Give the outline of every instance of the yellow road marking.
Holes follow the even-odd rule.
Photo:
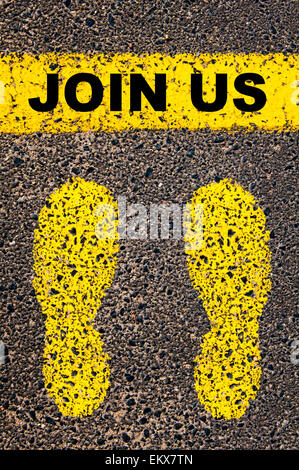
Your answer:
[[[291,100],[292,104],[297,105],[299,105],[299,80],[296,80],[291,83],[291,88],[292,88],[296,90],[292,92],[291,96]]]
[[[198,189],[191,200],[191,212],[197,204],[203,204],[203,235],[200,249],[185,249],[188,256],[188,267],[194,288],[198,290],[211,323],[211,331],[204,336],[200,355],[196,357],[195,378],[195,387],[200,401],[214,417],[229,419],[242,417],[249,405],[249,400],[255,398],[259,386],[261,371],[259,364],[260,357],[258,331],[258,318],[261,314],[271,286],[269,278],[270,271],[269,232],[265,230],[265,216],[250,193],[228,180],[224,180]],[[189,229],[194,228],[189,223],[186,236],[188,240],[193,237]]]
[[[4,84],[1,80],[0,82],[0,104],[5,104],[5,89]]]
[[[105,218],[105,230],[114,229],[117,222],[117,205],[106,188],[78,178],[71,183],[67,183],[51,195],[39,215],[39,227],[34,234],[34,265],[35,277],[33,282],[37,297],[46,316],[46,336],[43,371],[49,395],[54,398],[60,411],[67,416],[90,415],[103,401],[109,386],[110,369],[108,363],[109,357],[103,350],[100,335],[93,327],[93,322],[105,291],[111,285],[116,265],[116,254],[118,250],[117,235],[112,238],[98,238],[96,231]],[[115,210],[99,213],[98,207],[102,204]]]
[[[154,129],[187,128],[192,130],[209,127],[214,130],[226,129],[232,131],[240,129],[251,130],[258,128],[268,131],[298,130],[299,119],[294,92],[291,87],[298,78],[298,55],[271,54],[267,55],[255,54],[204,54],[197,56],[189,54],[179,54],[171,57],[159,54],[139,56],[128,54],[110,56],[98,55],[70,54],[20,55],[3,55],[0,59],[0,77],[6,88],[6,100],[0,109],[0,133],[12,133],[17,134],[30,133],[38,131],[52,133],[86,131],[120,131],[133,128],[140,129]],[[103,89],[103,100],[93,111],[88,112],[76,111],[69,106],[65,97],[65,87],[70,78],[77,73],[87,73],[95,75],[101,82]],[[166,74],[166,111],[155,111],[143,94],[141,100],[141,111],[129,111],[132,106],[130,92],[132,78],[131,74],[141,74],[155,92],[155,74]],[[202,73],[203,87],[203,100],[212,103],[215,99],[216,74],[227,74],[227,101],[223,108],[215,112],[198,111],[191,100],[191,75]],[[253,85],[266,95],[266,104],[258,111],[251,112],[238,110],[234,100],[243,98],[246,104],[254,103],[254,98],[242,94],[236,90],[235,81],[238,76],[245,73],[260,74],[265,83]],[[59,96],[57,106],[51,111],[36,111],[29,105],[29,98],[39,98],[45,103],[47,96],[47,74],[56,74],[59,78]],[[121,111],[111,111],[111,74],[122,75]],[[76,89],[78,102],[88,103],[92,95],[90,84],[81,81]],[[195,88],[195,96],[201,96],[199,88]],[[99,97],[96,92],[94,97],[97,101]],[[121,97],[116,93],[118,103]],[[113,86],[117,88],[117,78]],[[119,104],[114,105],[114,109],[118,109]]]

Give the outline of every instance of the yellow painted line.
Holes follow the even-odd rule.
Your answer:
[[[197,205],[203,205],[203,234],[200,249],[187,249],[189,273],[194,287],[198,291],[211,323],[211,331],[204,336],[200,354],[195,358],[195,387],[200,401],[215,418],[240,418],[244,413],[259,389],[261,370],[259,363],[260,357],[258,331],[258,319],[261,313],[271,287],[270,276],[270,252],[268,246],[269,232],[265,230],[265,216],[252,195],[228,179],[197,189],[191,201],[191,215]],[[189,222],[186,238],[190,239],[195,228]]]
[[[213,130],[248,130],[261,129],[265,131],[297,130],[299,125],[297,91],[292,88],[298,79],[298,55],[271,54],[267,55],[251,54],[206,54],[198,55],[182,54],[167,56],[158,54],[139,56],[128,54],[110,56],[75,54],[23,55],[2,55],[0,59],[0,79],[5,86],[5,103],[0,106],[0,133],[24,134],[38,131],[52,133],[87,131],[120,131],[128,129],[158,129],[185,128],[193,130],[207,127]],[[29,104],[29,99],[40,98],[41,103],[47,102],[47,74],[52,74],[50,80],[55,81],[58,73],[58,103],[52,110],[38,111]],[[138,95],[138,86],[135,81],[142,76],[156,99],[156,104],[142,93]],[[77,78],[79,73],[95,75],[93,86]],[[218,110],[212,111],[202,107],[202,102],[213,104],[218,92]],[[76,103],[87,104],[91,102],[96,107],[91,111],[76,110]],[[255,74],[260,77],[252,82],[245,81],[244,74]],[[265,104],[260,108],[250,108],[255,103],[262,103],[265,97]],[[259,100],[247,95],[257,91]],[[216,73],[219,79],[216,88]],[[139,99],[141,106],[137,111]],[[73,109],[69,104],[75,103]]]
[[[51,195],[39,215],[39,227],[34,234],[34,265],[35,277],[33,282],[36,294],[45,316],[46,333],[43,371],[49,395],[54,398],[60,411],[66,416],[90,415],[104,399],[109,385],[110,369],[108,363],[109,357],[103,350],[101,336],[94,328],[93,322],[105,291],[111,285],[116,265],[116,255],[118,248],[116,225],[117,221],[117,203],[105,187],[79,179],[67,183]],[[112,230],[115,236],[106,238],[97,236],[96,231],[100,233],[108,233]],[[99,207],[107,207],[111,210],[100,211]]]
[[[4,83],[0,81],[0,104],[5,104],[5,90]]]
[[[295,105],[299,105],[299,80],[295,80],[291,85],[291,89],[292,88],[296,90],[292,92],[291,97],[291,102]]]

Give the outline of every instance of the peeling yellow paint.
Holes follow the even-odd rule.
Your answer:
[[[68,182],[51,195],[39,215],[39,227],[34,234],[34,266],[35,276],[33,284],[45,317],[46,334],[43,371],[49,395],[54,398],[60,411],[67,416],[90,415],[104,399],[109,385],[110,369],[108,363],[109,357],[103,350],[101,336],[94,328],[93,322],[105,291],[111,285],[116,265],[116,254],[118,250],[117,234],[112,238],[100,238],[95,234],[100,225],[105,226],[105,230],[114,229],[117,222],[117,203],[105,187],[77,178],[72,182]],[[102,205],[109,207],[111,211],[98,211]]]
[[[203,205],[203,233],[200,249],[186,249],[188,269],[194,288],[198,290],[211,324],[211,331],[204,336],[200,355],[196,356],[195,379],[195,387],[200,401],[214,417],[229,419],[242,417],[249,405],[249,400],[255,398],[259,386],[261,373],[258,331],[258,318],[261,314],[271,287],[269,276],[270,270],[269,232],[265,230],[265,216],[252,195],[228,179],[197,189],[191,201],[191,206]],[[185,237],[189,240],[191,236],[188,230]]]
[[[298,55],[271,54],[265,55],[252,53],[248,54],[204,54],[200,55],[182,54],[167,56],[159,54],[139,56],[128,54],[108,56],[102,55],[70,54],[20,55],[2,55],[0,59],[0,79],[5,84],[6,100],[0,109],[0,133],[26,134],[38,131],[49,133],[88,131],[120,131],[133,128],[142,129],[158,129],[187,128],[192,130],[209,127],[213,130],[252,130],[259,128],[268,131],[298,130],[298,111],[291,86],[298,78]],[[104,88],[104,96],[101,104],[92,112],[78,112],[70,108],[65,101],[64,88],[67,81],[72,75],[81,72],[91,73],[99,77]],[[129,77],[130,73],[141,73],[154,90],[154,73],[165,73],[167,78],[167,111],[155,111],[143,96],[141,111],[130,112],[130,94]],[[192,105],[190,88],[191,74],[200,72],[203,74],[204,99],[209,102],[215,99],[215,73],[228,73],[228,99],[224,108],[216,112],[200,112]],[[235,77],[245,72],[258,73],[264,78],[266,84],[256,85],[266,93],[267,101],[264,107],[258,112],[241,112],[234,106],[233,99],[243,97],[249,104],[253,99],[239,94],[234,88]],[[35,112],[28,103],[29,98],[41,97],[42,101],[46,99],[46,81],[47,73],[58,73],[60,78],[59,101],[55,109],[48,112]],[[123,75],[123,107],[121,112],[110,111],[110,76],[115,72]],[[88,102],[91,93],[90,85],[83,83],[78,86],[78,99],[83,102]]]

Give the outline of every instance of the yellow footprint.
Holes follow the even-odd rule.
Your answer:
[[[105,291],[111,284],[116,266],[116,254],[118,250],[117,233],[117,203],[104,186],[78,178],[65,184],[51,195],[39,215],[39,227],[34,234],[34,266],[35,276],[33,284],[43,312],[46,316],[46,333],[43,371],[49,395],[53,397],[60,411],[66,416],[88,415],[98,408],[105,396],[108,388],[110,371],[108,363],[109,357],[103,350],[100,335],[93,327],[93,322]]]
[[[204,336],[200,355],[195,358],[195,387],[200,401],[215,418],[240,418],[245,412],[250,400],[255,398],[259,385],[261,375],[258,330],[258,318],[267,299],[267,295],[271,287],[269,276],[270,270],[269,232],[265,230],[265,216],[262,210],[258,207],[254,197],[240,186],[228,180],[224,180],[219,183],[213,183],[196,191],[189,206],[191,217],[186,223],[186,242],[196,240],[197,244],[186,244],[187,263],[193,287],[198,290],[211,324],[211,331]],[[201,232],[200,225],[195,223],[194,217],[196,205],[202,205],[203,213],[203,227],[201,245],[197,246]]]

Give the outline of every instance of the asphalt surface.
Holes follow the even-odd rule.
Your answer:
[[[291,344],[296,338],[296,178],[295,160],[298,149],[295,133],[243,133],[172,131],[133,131],[110,134],[99,133],[47,135],[39,133],[26,136],[0,135],[1,205],[1,271],[0,275],[1,313],[0,337],[7,345],[9,362],[0,366],[0,448],[5,449],[290,449],[296,448],[296,367],[291,361]],[[262,380],[257,397],[243,417],[232,421],[216,420],[208,414],[198,400],[194,389],[193,360],[198,353],[202,336],[209,331],[209,321],[189,279],[182,241],[122,240],[115,278],[103,301],[96,322],[111,360],[111,386],[102,407],[86,418],[68,418],[61,415],[43,387],[42,364],[45,331],[41,310],[32,287],[32,242],[38,214],[49,194],[71,176],[77,176],[103,184],[113,190],[114,195],[125,195],[129,203],[187,202],[196,188],[222,178],[232,178],[253,194],[267,214],[267,229],[271,231],[272,271],[272,290],[260,321]],[[0,52],[104,52],[162,53],[197,52],[295,52],[297,6],[295,1],[158,2],[148,1],[107,2],[3,1],[0,7]]]

